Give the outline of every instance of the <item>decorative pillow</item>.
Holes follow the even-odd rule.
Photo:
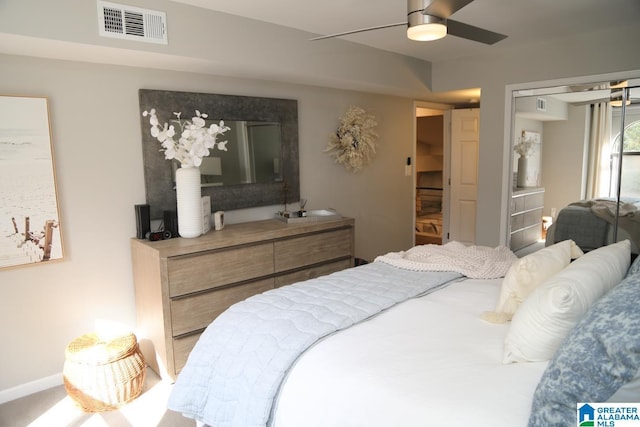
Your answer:
[[[623,282],[598,301],[571,332],[545,370],[534,394],[529,426],[561,426],[576,425],[576,402],[638,402],[640,377],[640,293],[640,274],[634,274],[626,277]]]
[[[503,363],[550,360],[569,332],[585,314],[592,304],[624,278],[630,263],[630,241],[624,241],[602,247],[587,253],[535,289],[523,303],[515,314],[505,341]]]
[[[517,309],[534,288],[541,284],[547,279],[567,266],[571,260],[584,254],[572,240],[565,240],[530,254],[514,262],[503,279],[499,300],[494,312],[486,312],[481,316],[484,320],[494,323],[503,323],[511,319]]]

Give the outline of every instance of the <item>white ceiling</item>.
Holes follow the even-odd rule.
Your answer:
[[[342,37],[350,41],[434,62],[500,51],[504,49],[525,48],[529,44],[554,40],[578,34],[610,29],[616,26],[640,25],[640,0],[475,0],[452,15],[451,19],[507,35],[507,39],[491,46],[451,36],[432,42],[419,42],[407,40],[405,27],[383,29]],[[406,0],[322,0],[314,2],[296,0],[172,0],[178,2],[306,31],[319,35],[324,35],[392,23],[406,22]]]

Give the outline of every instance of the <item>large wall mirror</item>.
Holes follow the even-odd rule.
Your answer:
[[[174,112],[180,112],[183,119],[192,117],[197,110],[208,115],[207,125],[223,120],[230,129],[219,139],[228,141],[226,145],[227,151],[213,150],[200,166],[202,195],[211,197],[212,211],[237,209],[282,204],[285,198],[290,202],[299,200],[299,178],[297,101],[294,100],[141,89],[139,95],[141,112],[154,108],[161,123],[168,122],[175,118]],[[180,166],[174,161],[166,160],[158,140],[151,136],[149,122],[141,116],[141,126],[146,195],[152,218],[161,218],[164,210],[176,210],[175,179],[175,169]]]
[[[510,139],[510,183],[507,241],[512,250],[525,249],[530,246],[548,244],[569,238],[581,240],[583,249],[590,250],[625,237],[631,238],[633,251],[640,245],[640,222],[625,218],[620,212],[620,201],[632,203],[622,206],[635,212],[640,206],[640,73],[621,73],[605,80],[579,80],[556,86],[521,88],[512,91]]]

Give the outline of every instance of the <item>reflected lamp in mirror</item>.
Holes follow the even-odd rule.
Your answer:
[[[622,107],[623,103],[622,98],[620,97],[612,97],[610,103],[612,107]],[[624,103],[626,105],[624,106],[629,106],[631,104],[631,100],[630,99],[626,99]]]

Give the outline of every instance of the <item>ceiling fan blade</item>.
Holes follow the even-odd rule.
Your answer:
[[[309,39],[311,41],[321,40],[331,38],[339,37],[368,31],[387,28],[405,25],[406,26],[408,22],[400,22],[402,23],[397,23],[378,26],[370,27],[354,30],[322,36],[317,37]]]
[[[473,1],[474,0],[433,0],[430,2],[425,0],[425,5],[423,10],[423,14],[430,15],[446,19],[447,18],[459,10]]]
[[[499,33],[494,32],[456,21],[448,19],[447,22],[447,32],[452,35],[486,44],[492,45],[508,37],[507,36]]]

